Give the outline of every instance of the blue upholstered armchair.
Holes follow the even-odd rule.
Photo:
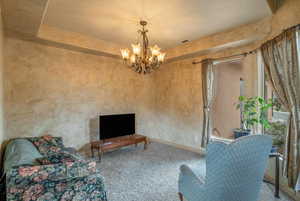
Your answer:
[[[252,135],[250,136],[242,137],[232,143],[228,144],[221,142],[213,142],[208,145],[206,159],[206,173],[196,168],[193,169],[185,165],[180,166],[179,187],[179,194],[181,201],[183,200],[183,196],[188,201],[256,201],[258,200],[269,153],[273,142],[269,136],[261,135]]]

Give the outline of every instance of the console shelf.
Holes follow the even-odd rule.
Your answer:
[[[95,141],[91,142],[91,149],[92,157],[94,157],[94,151],[97,150],[100,162],[104,152],[105,152],[117,149],[123,147],[133,145],[137,146],[140,143],[144,143],[144,149],[147,149],[148,140],[146,136],[141,135],[137,134],[133,134],[133,135],[124,136],[120,137],[107,139],[103,140]]]

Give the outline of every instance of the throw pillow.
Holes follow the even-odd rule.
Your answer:
[[[37,148],[42,155],[47,156],[53,154],[55,154],[60,153],[63,148],[64,148],[62,142],[61,138],[55,137],[48,135],[40,137],[27,138],[37,147]]]
[[[59,147],[63,147],[63,146],[62,138],[60,137],[54,137],[51,135],[47,134],[43,136],[40,138],[44,138],[43,139],[51,144],[53,144],[55,146]]]

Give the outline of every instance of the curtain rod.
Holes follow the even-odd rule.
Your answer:
[[[257,50],[260,48],[257,48],[251,51],[239,54],[229,56],[225,57],[215,58],[213,58],[212,57],[211,60],[218,61],[231,58],[233,57],[244,56],[248,56],[246,55],[251,54],[257,52]],[[291,29],[298,28],[300,29],[300,24],[296,24],[298,25],[295,25],[286,29],[285,29],[281,32],[284,32]],[[204,61],[210,58],[209,58],[205,59],[204,59],[200,61],[196,61],[192,62],[192,64],[196,64],[201,63]],[[277,37],[281,35],[280,34],[272,39],[270,40],[272,40]]]
[[[211,60],[215,61],[219,61],[227,59],[236,57],[241,56],[247,56],[247,55],[255,53],[258,49],[254,49],[254,50],[242,53],[229,56],[222,57],[216,58],[211,58]],[[204,59],[200,61],[196,61],[192,62],[192,64],[196,64],[201,63],[206,60],[208,59]]]

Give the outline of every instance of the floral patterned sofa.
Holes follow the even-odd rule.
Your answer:
[[[107,201],[103,178],[96,169],[96,161],[87,160],[71,149],[64,146],[61,138],[49,136],[42,137],[22,138],[14,139],[6,146],[4,158],[4,172],[6,176],[6,197],[7,201],[81,201]]]

